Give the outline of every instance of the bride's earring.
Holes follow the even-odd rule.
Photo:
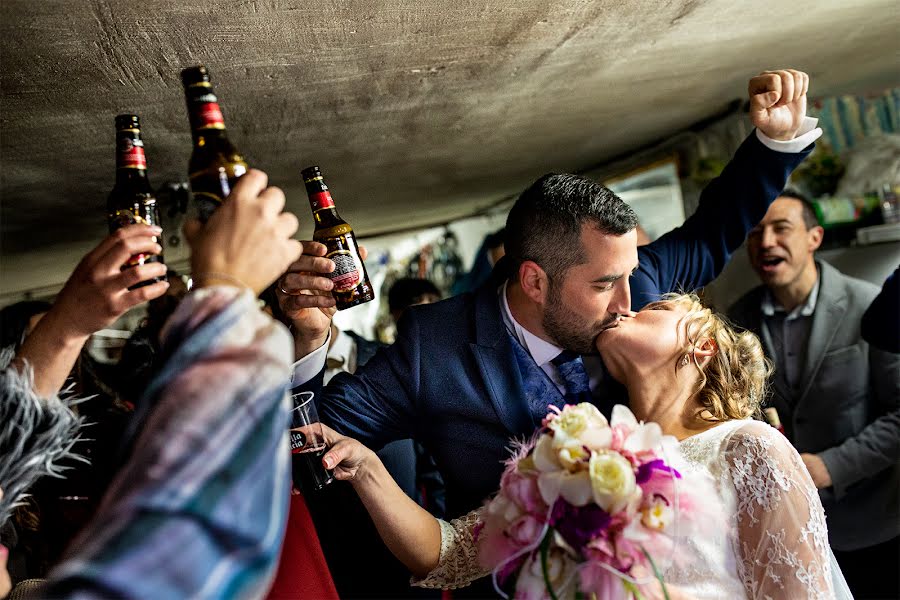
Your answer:
[[[681,367],[686,367],[689,363],[690,359],[688,354],[685,354],[681,360],[680,363]]]

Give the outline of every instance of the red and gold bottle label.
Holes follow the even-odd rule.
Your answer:
[[[362,271],[361,265],[355,253],[348,250],[339,250],[325,255],[335,263],[335,270],[328,275],[334,284],[333,292],[347,292],[352,290],[360,284],[362,279],[361,275]]]
[[[224,129],[224,119],[218,102],[208,102],[201,105],[197,108],[197,123],[196,127],[199,129]]]
[[[147,169],[147,164],[142,140],[125,137],[120,137],[118,144],[118,153],[117,168]]]
[[[327,208],[333,208],[335,205],[329,190],[323,190],[325,191],[311,193],[309,198],[312,209],[313,212]]]

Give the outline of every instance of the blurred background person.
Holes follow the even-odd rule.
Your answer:
[[[786,190],[773,203],[760,224],[749,233],[747,247],[751,265],[763,284],[744,295],[728,311],[733,321],[760,336],[766,353],[776,367],[767,407],[775,409],[789,439],[794,443],[818,488],[828,517],[830,542],[853,593],[860,598],[898,597],[898,578],[889,576],[900,562],[900,400],[900,356],[871,347],[861,336],[861,317],[878,293],[877,286],[842,274],[826,262],[816,260],[815,253],[822,241],[823,230],[809,201],[795,190]]]

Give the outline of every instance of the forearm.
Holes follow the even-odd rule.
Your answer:
[[[870,424],[855,436],[847,439],[839,445],[820,452],[818,456],[823,460],[831,478],[836,497],[841,498],[846,492],[847,488],[857,482],[875,475],[897,462],[900,449],[900,410],[896,410],[881,417]]]
[[[441,529],[437,520],[407,496],[389,474],[382,463],[373,454],[372,465],[353,481],[353,486],[370,515],[382,539],[394,555],[418,578],[424,577],[438,565],[441,547]]]
[[[16,357],[19,368],[26,364],[32,369],[34,378],[34,389],[37,395],[43,397],[54,396],[61,390],[89,336],[69,332],[64,319],[51,309],[39,322],[27,337]]]

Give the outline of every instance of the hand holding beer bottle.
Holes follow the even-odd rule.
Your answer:
[[[295,337],[295,350],[297,359],[322,346],[327,338],[331,320],[336,311],[374,300],[374,291],[368,278],[364,263],[366,256],[365,250],[357,245],[352,227],[338,215],[331,194],[319,168],[315,166],[302,171],[315,222],[314,241],[304,243],[304,256],[292,266],[280,282],[276,292],[282,312],[292,321]]]
[[[303,253],[297,261],[291,264],[276,286],[276,293],[281,311],[291,321],[297,359],[301,358],[324,344],[329,334],[332,318],[337,313],[336,302],[332,294],[333,282],[329,276],[335,269],[334,261],[325,257],[329,250],[323,243],[305,240],[303,244]],[[366,248],[360,244],[358,248],[361,259],[365,260],[368,256]]]
[[[205,225],[196,220],[186,222],[184,228],[186,238],[191,248],[191,262],[192,276],[197,287],[212,285],[230,285],[249,288],[257,295],[279,277],[291,262],[296,260],[302,249],[300,242],[291,239],[298,227],[298,220],[292,213],[284,212],[285,196],[278,187],[267,187],[268,177],[262,171],[251,169],[237,183],[223,204],[214,212]]]

